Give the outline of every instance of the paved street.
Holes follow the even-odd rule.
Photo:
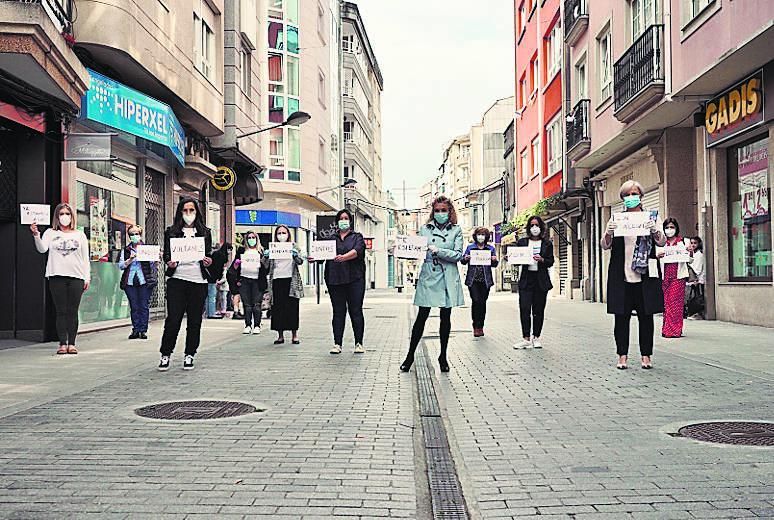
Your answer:
[[[354,356],[351,343],[340,356],[330,356],[330,308],[326,299],[318,308],[309,297],[302,305],[302,345],[273,346],[273,333],[243,337],[239,321],[207,321],[195,371],[182,372],[180,351],[167,374],[155,370],[160,323],[153,325],[150,342],[127,342],[124,329],[84,335],[78,356],[57,357],[51,344],[0,350],[0,518],[36,519],[41,518],[431,518],[419,423],[415,376],[397,371],[406,349],[412,312],[407,295],[369,291],[366,302],[366,355]],[[638,369],[636,351],[632,351],[633,370],[615,371],[611,321],[598,304],[549,301],[543,350],[515,351],[510,346],[518,335],[515,296],[504,292],[491,301],[486,338],[474,341],[468,331],[468,308],[455,310],[450,351],[451,374],[440,374],[434,361],[434,383],[466,503],[471,518],[774,518],[774,450],[767,448],[709,445],[668,435],[687,423],[723,419],[774,421],[774,331],[714,322],[687,322],[686,338],[667,343],[658,339],[652,372]],[[210,399],[237,400],[265,409],[263,413],[206,421],[160,421],[137,417],[133,410],[155,402]],[[437,357],[437,338],[426,340],[432,361]],[[437,318],[430,318],[427,334],[436,334]]]

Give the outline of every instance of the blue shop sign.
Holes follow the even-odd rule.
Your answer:
[[[168,105],[87,68],[90,75],[90,84],[82,103],[83,117],[168,147],[181,164],[184,166],[185,134],[173,111]]]
[[[277,211],[255,210],[235,210],[235,223],[238,225],[251,225],[258,226],[262,225],[269,226],[284,225],[293,228],[297,228],[301,227],[301,218],[300,214]]]

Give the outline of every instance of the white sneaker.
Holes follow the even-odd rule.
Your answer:
[[[363,345],[358,343],[359,344],[356,344],[354,351],[355,354],[360,354],[365,353],[365,349],[364,349]]]
[[[528,349],[532,348],[532,344],[531,341],[527,340],[521,340],[521,341],[517,343],[512,347],[515,349]]]
[[[342,347],[339,345],[335,345],[331,348],[330,353],[333,354],[341,354],[342,350]]]
[[[535,337],[537,338],[533,338],[532,344],[533,348],[538,349],[542,349],[543,346],[542,343],[539,338]]]
[[[260,326],[257,326],[252,329],[252,333],[253,335],[257,335],[261,334],[262,330]]]
[[[248,326],[246,326],[243,330],[243,334],[250,335],[253,331],[252,327]]]

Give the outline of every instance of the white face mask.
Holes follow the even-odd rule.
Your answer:
[[[530,228],[530,232],[532,236],[536,237],[540,235],[541,233],[541,228],[538,226],[533,226]]]
[[[196,214],[194,213],[190,213],[192,214],[183,214],[183,221],[188,225],[189,225],[193,224],[196,218]]]
[[[671,238],[675,236],[676,234],[676,230],[673,228],[668,228],[666,229],[665,230],[665,235],[669,238]]]
[[[476,238],[478,243],[484,243],[486,240],[486,236],[484,235],[477,235]]]
[[[59,220],[60,224],[64,227],[68,227],[71,225],[72,219],[71,215],[67,214],[63,214],[59,216]]]
[[[277,236],[278,241],[281,242],[286,242],[288,239],[288,235],[285,233],[278,233]]]

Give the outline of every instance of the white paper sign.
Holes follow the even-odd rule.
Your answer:
[[[658,220],[658,211],[641,211],[639,212],[631,212],[615,213],[612,218],[617,225],[615,232],[615,236],[646,236],[650,235],[650,222]]]
[[[668,245],[663,248],[664,256],[662,259],[663,263],[690,262],[690,256],[687,251],[686,247],[684,243],[679,243],[673,246]]]
[[[196,262],[202,260],[205,256],[205,244],[204,237],[193,237],[189,238],[170,238],[170,248],[171,260],[177,262]]]
[[[30,225],[34,223],[41,225],[50,225],[51,219],[50,213],[51,209],[49,205],[43,204],[20,204],[21,225]]]
[[[336,240],[321,240],[319,241],[312,241],[311,246],[311,256],[315,261],[330,260],[334,259],[336,255]]]
[[[260,262],[261,256],[256,253],[244,253],[240,258],[242,268],[243,267],[248,267],[249,270],[256,269],[260,269]]]
[[[508,263],[511,265],[535,265],[536,263],[533,257],[534,253],[532,246],[513,246],[507,248]]]
[[[156,245],[147,245],[143,244],[136,247],[136,261],[143,261],[156,262],[160,260],[160,246]]]
[[[471,249],[470,252],[470,265],[479,266],[491,266],[492,262],[491,258],[492,254],[490,250],[481,250]]]
[[[396,238],[394,251],[397,258],[412,259],[420,260],[425,258],[428,245],[428,241],[427,237],[398,235]]]
[[[269,258],[273,260],[288,259],[292,259],[293,247],[293,242],[271,242],[269,245]]]

